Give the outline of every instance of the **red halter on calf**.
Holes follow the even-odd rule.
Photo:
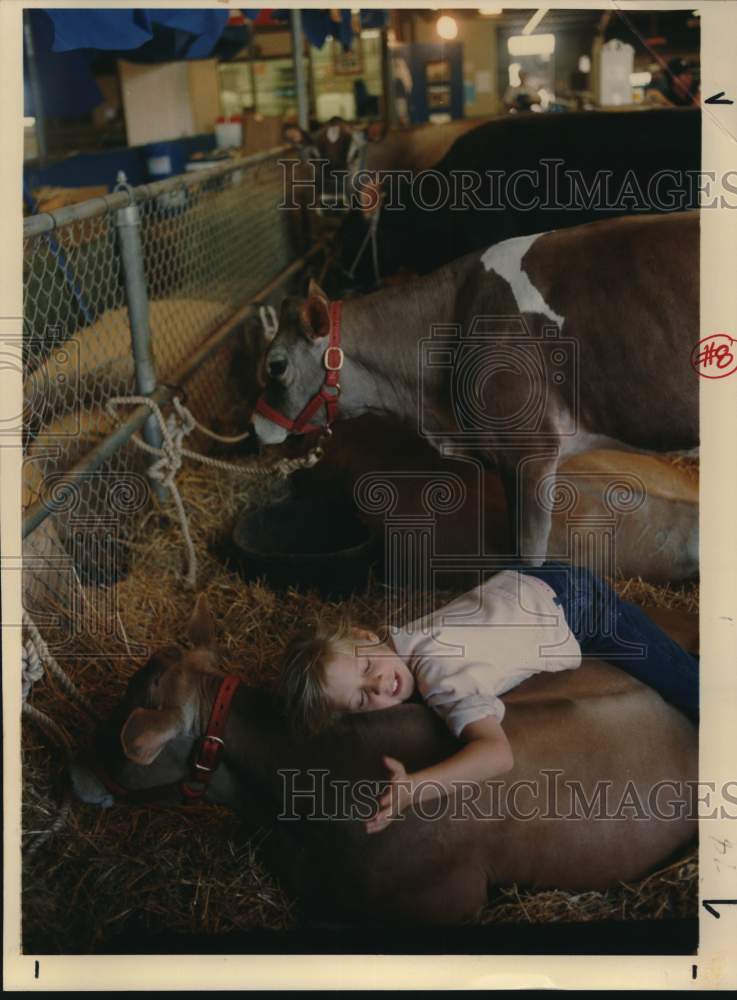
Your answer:
[[[340,392],[339,373],[344,361],[344,355],[340,346],[340,324],[342,303],[338,301],[330,304],[330,320],[329,343],[323,356],[323,363],[326,370],[325,380],[319,391],[307,404],[293,421],[268,405],[262,395],[256,403],[256,411],[288,431],[297,434],[329,429],[337,414],[338,399]],[[323,404],[326,409],[326,423],[323,427],[307,422]]]
[[[180,790],[183,803],[199,800],[205,795],[212,774],[217,768],[221,751],[224,744],[224,733],[233,698],[241,682],[236,676],[225,676],[219,688],[213,705],[205,736],[201,739],[197,755],[189,781],[196,783],[201,787],[194,788],[185,780],[133,791],[125,789],[113,782],[100,765],[91,762],[90,767],[114,797],[135,803],[143,803],[160,798],[163,792]]]

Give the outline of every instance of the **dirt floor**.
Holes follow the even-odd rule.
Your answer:
[[[134,927],[152,932],[218,935],[255,929],[287,930],[297,925],[296,906],[263,865],[261,847],[269,834],[221,807],[203,806],[162,810],[120,805],[102,811],[70,799],[59,821],[66,785],[63,753],[36,721],[24,717],[23,738],[24,795],[23,816],[24,844],[23,940],[26,953],[104,953],[106,943]],[[199,558],[197,589],[193,592],[181,583],[187,557],[172,503],[153,505],[126,546],[130,556],[129,574],[107,592],[105,608],[114,597],[116,635],[101,638],[91,626],[78,635],[60,664],[102,716],[120,698],[128,678],[143,664],[146,649],[182,639],[197,591],[205,591],[216,618],[228,668],[254,684],[273,684],[282,643],[295,626],[310,618],[338,616],[340,603],[323,600],[317,593],[292,590],[278,594],[261,582],[246,583],[220,562],[218,544],[230,533],[236,516],[262,489],[236,475],[187,466],[178,479]],[[612,919],[634,921],[694,917],[698,907],[697,852],[695,846],[640,882],[601,892],[527,892],[515,887],[498,891],[480,919],[483,924],[545,924]],[[29,702],[54,720],[73,748],[82,744],[93,724],[48,673],[33,689]],[[692,610],[698,609],[698,586],[655,587],[638,580],[619,580],[614,583],[631,601]],[[365,592],[349,596],[342,605],[354,619],[376,626],[383,618],[386,590],[372,578]],[[92,624],[101,616],[100,591],[85,590],[85,615]],[[59,826],[51,837],[37,839],[55,823]]]

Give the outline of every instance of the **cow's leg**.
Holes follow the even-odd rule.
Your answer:
[[[510,535],[513,541],[511,564],[539,566],[545,561],[551,528],[554,499],[555,479],[558,462],[558,446],[545,444],[535,449],[505,448],[497,452],[498,463],[507,502]]]

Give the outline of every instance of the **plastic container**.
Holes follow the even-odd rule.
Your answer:
[[[243,125],[241,116],[231,116],[228,118],[220,117],[216,120],[215,129],[216,146],[219,148],[226,148],[241,147],[243,144]]]
[[[161,180],[177,174],[183,173],[185,169],[185,152],[183,146],[177,141],[162,142],[152,143],[143,148],[148,176],[151,181]]]

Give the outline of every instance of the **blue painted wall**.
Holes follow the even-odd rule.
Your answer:
[[[401,55],[406,61],[412,77],[413,87],[408,99],[410,120],[415,124],[421,124],[427,122],[431,113],[436,112],[448,113],[455,119],[464,117],[464,92],[462,50],[462,42],[439,42],[437,43],[414,43],[394,47],[391,52]],[[450,65],[450,104],[443,107],[429,108],[428,97],[426,79],[426,63],[446,59]]]
[[[68,187],[107,185],[109,191],[115,187],[118,170],[123,170],[129,183],[136,185],[152,180],[147,171],[146,162],[155,145],[157,154],[163,146],[168,147],[175,173],[183,172],[186,161],[194,152],[207,152],[215,148],[215,137],[211,133],[161,143],[74,155],[49,164],[42,169],[32,164],[24,168],[25,187],[29,190],[46,185]]]

